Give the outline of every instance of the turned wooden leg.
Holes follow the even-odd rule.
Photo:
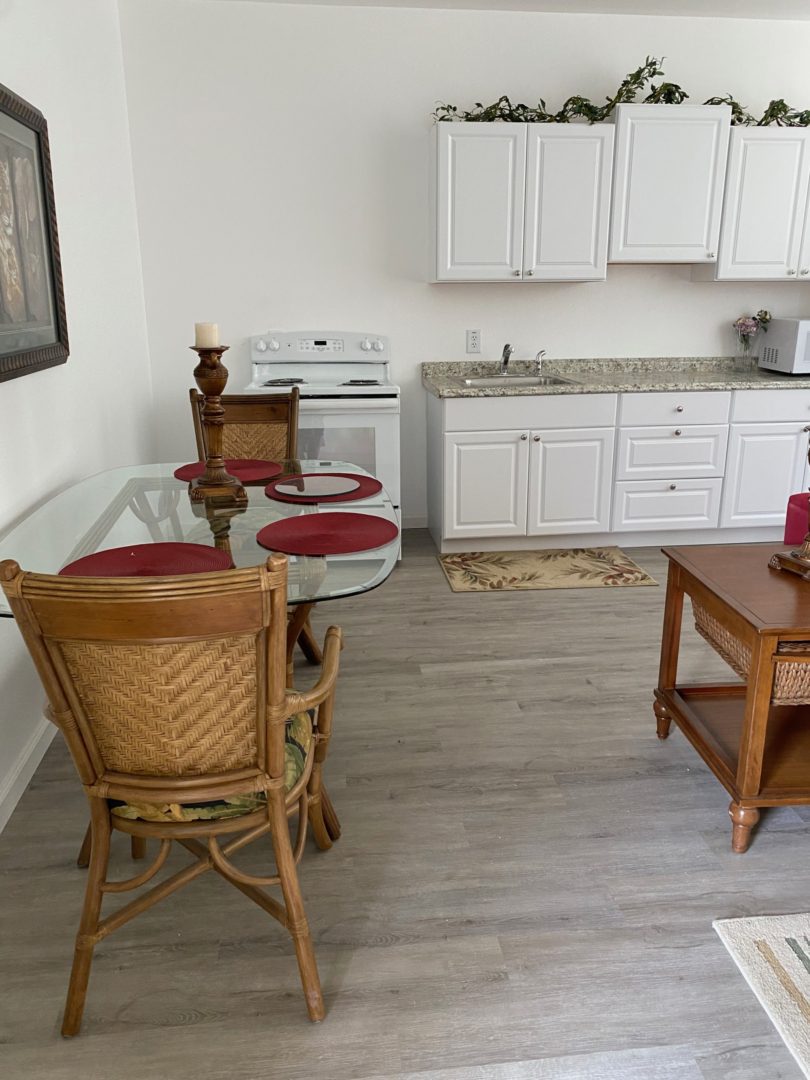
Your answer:
[[[88,824],[82,843],[77,859],[77,866],[80,868],[85,868],[89,865],[91,850],[91,840],[92,834],[91,825]]]
[[[131,856],[133,860],[139,860],[145,858],[147,849],[147,845],[146,838],[132,835],[131,838]]]
[[[729,807],[729,814],[733,823],[732,838],[732,850],[736,853],[743,853],[748,849],[751,839],[752,830],[760,818],[760,810],[754,807],[744,807],[733,801]]]
[[[667,709],[660,701],[656,700],[653,706],[657,724],[657,737],[662,740],[669,736],[672,719],[671,715]]]
[[[75,945],[74,956],[61,1031],[63,1036],[68,1037],[78,1034],[81,1024],[94,948],[96,941],[103,894],[102,887],[106,877],[110,844],[109,811],[101,799],[93,799],[91,823],[92,835],[89,871],[86,884],[85,898]]]
[[[327,850],[332,847],[333,842],[325,821],[323,809],[321,768],[317,761],[313,767],[308,787],[309,812],[309,822],[313,838],[319,850]]]
[[[313,1022],[323,1019],[325,1012],[320,982],[311,938],[307,922],[290,840],[286,809],[281,792],[277,789],[268,793],[268,805],[272,823],[271,834],[275,857],[287,915],[287,927],[293,940],[309,1017]]]

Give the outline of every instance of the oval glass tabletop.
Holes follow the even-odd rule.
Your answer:
[[[247,486],[248,504],[235,505],[216,500],[191,503],[187,484],[174,478],[175,463],[130,466],[108,470],[82,480],[49,499],[0,537],[0,559],[15,559],[24,570],[55,575],[67,563],[99,550],[134,544],[176,542],[207,544],[229,552],[236,567],[259,565],[266,560],[269,552],[255,541],[260,528],[282,518],[327,512],[357,512],[357,503],[299,505],[268,500],[263,486]],[[377,549],[351,554],[319,556],[289,556],[288,603],[318,602],[365,592],[383,583],[398,562],[399,538]],[[368,476],[368,472],[348,462],[296,461],[283,462],[285,472],[351,473]],[[384,489],[363,502],[363,512],[397,523],[397,513]],[[4,595],[0,592],[0,615],[12,615]]]
[[[348,477],[335,475],[318,474],[304,476],[275,483],[275,490],[282,494],[304,498],[321,497],[347,493],[357,490],[360,486],[359,482]]]

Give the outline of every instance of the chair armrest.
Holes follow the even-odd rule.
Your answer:
[[[288,691],[286,700],[292,714],[315,708],[334,692],[339,666],[339,654],[343,647],[343,637],[341,628],[331,625],[327,630],[324,643],[321,675],[314,687],[305,692]]]

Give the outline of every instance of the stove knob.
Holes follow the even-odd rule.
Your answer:
[[[269,349],[274,352],[279,351],[280,347],[280,343],[275,339],[271,339],[268,344]]]
[[[255,344],[256,351],[263,352],[267,350],[267,343],[263,339],[259,339]]]
[[[382,340],[378,339],[374,341],[373,346],[374,351],[379,352],[383,352],[385,347]]]
[[[364,338],[360,343],[360,347],[362,351],[367,352],[372,350],[372,343],[368,338]]]

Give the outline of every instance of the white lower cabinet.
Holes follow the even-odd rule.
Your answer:
[[[713,528],[718,526],[722,477],[708,479],[654,480],[620,482],[615,485],[614,511],[612,529],[617,532],[632,531]]]
[[[454,432],[445,434],[444,453],[444,535],[449,538],[522,536],[526,534],[529,448],[527,431],[497,431],[493,432]]]
[[[531,433],[528,504],[528,535],[537,535],[561,533],[602,532],[609,530],[610,512],[610,496],[615,432],[613,428],[550,430]]]
[[[809,427],[801,422],[787,423],[754,423],[732,424],[720,522],[722,527],[780,525],[784,523],[788,496],[804,488]]]

